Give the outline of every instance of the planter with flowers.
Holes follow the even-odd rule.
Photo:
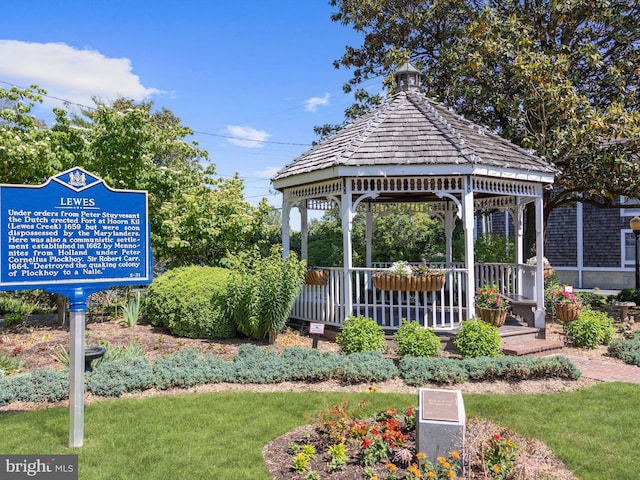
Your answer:
[[[499,327],[505,323],[507,314],[508,302],[506,298],[501,295],[497,285],[483,287],[479,289],[475,296],[475,304],[476,316],[486,323]]]
[[[543,270],[544,280],[547,280],[553,273],[553,269],[550,263],[546,258],[547,257],[543,257]],[[532,257],[527,260],[527,265],[537,265],[537,257]]]
[[[570,322],[576,320],[580,315],[582,308],[582,304],[578,299],[572,289],[565,286],[560,287],[560,288],[552,290],[550,294],[554,302],[555,312],[558,319],[563,322]]]
[[[312,267],[307,267],[304,279],[304,283],[308,285],[322,286],[328,284],[329,274],[329,270],[325,269],[316,269]]]
[[[430,268],[423,258],[423,264],[411,267],[406,261],[400,261],[394,262],[390,268],[386,270],[374,273],[372,279],[375,287],[380,290],[409,291],[437,291],[442,289],[446,281],[445,270]]]

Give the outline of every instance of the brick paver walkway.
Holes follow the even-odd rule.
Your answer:
[[[584,377],[601,381],[617,381],[640,384],[640,367],[630,365],[596,360],[592,360],[577,356],[568,355],[563,353],[562,355],[570,359],[575,366],[581,371]]]

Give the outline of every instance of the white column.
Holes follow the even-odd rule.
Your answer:
[[[452,238],[453,232],[455,225],[455,212],[449,206],[445,212],[444,219],[445,241],[445,258],[447,266],[450,267],[453,261],[452,248]],[[450,204],[452,202],[447,202]]]
[[[352,224],[353,220],[352,201],[352,194],[351,183],[347,180],[341,203],[341,221],[343,233],[343,304],[345,308],[345,318],[353,313],[353,300],[351,276],[352,262]]]
[[[583,203],[578,201],[576,211],[576,215],[577,243],[576,241],[577,249],[577,258],[578,280],[578,288],[582,288],[583,282],[584,256],[584,236]]]
[[[289,254],[290,250],[290,220],[291,204],[283,199],[282,210],[282,238],[283,254],[283,258],[287,258]]]
[[[544,252],[543,211],[543,199],[542,196],[535,198],[536,233],[536,270],[535,297],[537,304],[535,315],[535,328],[544,328],[545,324],[544,297],[544,266],[543,262]]]
[[[475,317],[474,299],[475,291],[475,274],[474,265],[475,261],[474,252],[474,228],[475,224],[474,205],[474,196],[470,177],[467,177],[466,182],[467,182],[463,201],[463,219],[465,235],[465,261],[468,273],[467,278],[466,293],[467,315],[467,319]]]
[[[523,220],[524,216],[524,205],[518,204],[513,211],[514,218],[515,240],[515,261],[516,265],[520,265],[524,263],[523,243],[524,233],[524,224]],[[517,270],[517,288],[516,293],[519,295],[523,295],[523,276],[522,271],[519,267]]]
[[[371,202],[367,202],[366,207],[366,256],[366,266],[370,269],[372,266],[372,247],[373,225],[373,215],[371,206]]]
[[[308,262],[308,213],[305,199],[299,203],[300,216],[301,226],[301,259],[302,259]]]

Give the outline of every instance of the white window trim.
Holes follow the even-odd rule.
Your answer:
[[[620,234],[621,232],[620,242],[621,240],[621,265],[624,269],[624,267],[635,267],[635,260],[627,260],[626,255],[626,244],[625,240],[627,234],[634,235],[633,231],[629,228],[627,229],[621,229]],[[639,249],[640,251],[640,244]],[[635,238],[634,241],[635,243]]]

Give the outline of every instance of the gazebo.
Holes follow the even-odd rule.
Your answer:
[[[387,329],[397,328],[402,319],[418,320],[422,325],[439,330],[455,330],[462,320],[475,317],[474,298],[477,287],[497,283],[502,292],[529,308],[529,326],[541,329],[545,326],[543,288],[543,190],[552,185],[556,169],[549,163],[426,97],[420,90],[420,72],[407,62],[395,72],[396,91],[380,105],[293,160],[272,178],[273,186],[283,194],[282,217],[282,239],[285,256],[290,250],[290,215],[293,208],[299,208],[301,218],[302,258],[307,259],[308,210],[325,210],[338,205],[342,224],[344,254],[342,267],[323,267],[319,280],[306,283],[292,313],[292,318],[340,326],[349,315],[372,317]],[[371,259],[374,217],[399,204],[443,220],[446,241],[444,261],[432,266],[446,269],[446,283],[434,289],[415,286],[401,291],[375,285],[375,272],[392,264],[373,265]],[[474,264],[474,245],[477,215],[496,210],[509,212],[515,235],[516,257],[514,264]],[[536,215],[536,265],[526,265],[522,245],[525,205],[534,202]],[[351,234],[355,214],[366,215],[366,268],[353,268]],[[452,256],[452,234],[457,216],[464,228],[464,262],[454,263]]]

